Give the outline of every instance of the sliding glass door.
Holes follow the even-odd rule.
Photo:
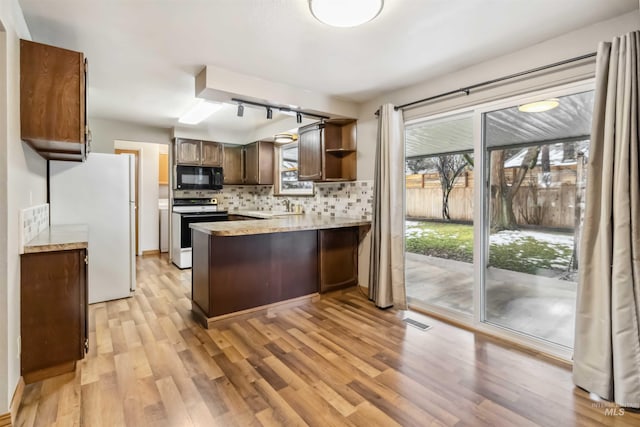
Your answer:
[[[426,309],[445,310],[471,318],[473,307],[473,139],[473,118],[469,113],[419,123],[406,128],[406,196],[405,251],[407,299],[411,305]]]
[[[593,99],[593,92],[586,83],[532,97],[494,103],[451,115],[406,123],[406,188],[405,275],[408,301],[411,307],[437,313],[505,337],[566,355],[573,344],[579,244],[583,212]]]
[[[578,264],[577,253],[581,226],[593,96],[591,91],[545,100],[546,104],[526,104],[484,113],[483,125],[488,184],[486,225],[488,238],[484,287],[484,319],[490,323],[571,348],[573,339]]]

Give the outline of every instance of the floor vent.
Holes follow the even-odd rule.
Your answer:
[[[425,324],[410,318],[405,318],[402,320],[406,323],[419,329],[425,331],[431,328],[431,326]]]

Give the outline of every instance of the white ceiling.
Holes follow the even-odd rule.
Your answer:
[[[316,21],[309,12],[306,0],[19,0],[34,41],[46,43],[84,52],[89,61],[89,117],[109,118],[168,128],[177,125],[177,118],[194,103],[194,78],[207,64],[310,91],[336,96],[362,103],[381,94],[509,53],[595,22],[614,17],[639,8],[636,0],[386,0],[384,10],[375,20],[360,27],[343,29],[329,27]],[[218,127],[230,130],[264,124],[264,119],[242,120],[229,114],[213,115],[203,128]]]

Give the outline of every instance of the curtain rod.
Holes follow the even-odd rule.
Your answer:
[[[398,106],[394,107],[395,110],[406,109],[421,104],[449,96],[459,93],[464,93],[469,96],[470,91],[481,87],[489,85],[538,72],[590,58],[594,57],[598,54],[595,52],[568,59],[516,73],[490,80],[446,92],[433,96],[425,98]],[[376,115],[380,114],[378,109]]]

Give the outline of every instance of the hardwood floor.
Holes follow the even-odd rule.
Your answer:
[[[640,415],[626,411],[624,416],[605,416],[605,409],[590,401],[586,393],[573,387],[569,370],[510,348],[482,336],[415,314],[410,316],[434,326],[425,332],[401,322],[401,312],[378,310],[355,290],[328,294],[315,301],[222,321],[210,331],[202,328],[192,319],[190,309],[190,271],[179,271],[158,255],[138,259],[138,289],[134,298],[92,305],[90,309],[90,352],[77,366],[76,372],[26,386],[16,422],[20,426],[222,426],[281,425],[426,426],[553,426],[640,425]]]

